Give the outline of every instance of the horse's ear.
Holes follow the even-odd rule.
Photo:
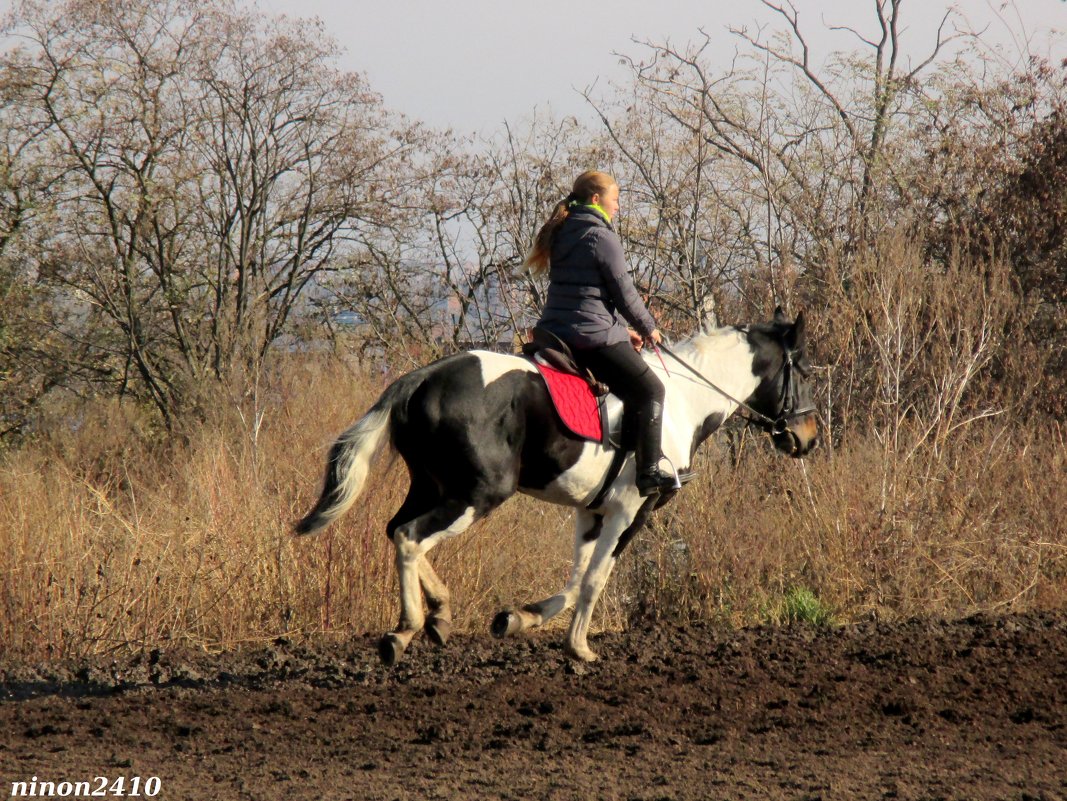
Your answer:
[[[781,305],[777,305],[775,310],[773,319],[775,323],[788,324],[788,320],[785,314]]]
[[[786,337],[786,341],[792,350],[802,350],[805,344],[806,330],[806,322],[804,312],[800,311],[791,327],[790,331]]]

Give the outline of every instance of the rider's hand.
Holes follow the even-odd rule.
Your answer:
[[[648,338],[654,345],[659,345],[662,341],[662,335],[658,329],[654,329]]]
[[[630,339],[632,345],[636,351],[640,352],[644,343],[643,339],[638,332],[631,328],[628,332]]]

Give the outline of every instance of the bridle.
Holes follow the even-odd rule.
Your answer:
[[[799,450],[800,446],[798,438],[788,427],[789,423],[798,418],[815,412],[817,408],[813,405],[805,406],[800,408],[799,388],[794,373],[799,373],[802,378],[808,378],[807,372],[794,360],[794,351],[783,344],[783,361],[779,373],[783,373],[780,407],[777,417],[773,422],[769,430],[773,437],[788,433],[793,439],[795,448]]]
[[[799,373],[802,377],[806,377],[804,369],[795,362],[794,351],[782,342],[783,362],[774,379],[782,374],[782,390],[777,415],[773,418],[755,409],[750,405],[734,397],[719,387],[667,347],[661,343],[658,347],[709,387],[737,405],[747,413],[744,417],[749,423],[761,427],[774,437],[788,434],[793,440],[794,447],[799,451],[800,443],[796,435],[789,428],[789,424],[798,418],[816,411],[815,406],[800,406],[798,385],[794,374]]]

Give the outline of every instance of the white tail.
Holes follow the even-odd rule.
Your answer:
[[[366,415],[337,439],[330,452],[322,494],[314,509],[295,525],[295,533],[303,535],[315,532],[330,524],[339,517],[352,505],[363,489],[372,459],[377,453],[390,428],[391,404],[383,397]]]

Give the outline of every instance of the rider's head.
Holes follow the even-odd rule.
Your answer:
[[[619,188],[612,176],[604,172],[592,170],[580,175],[575,181],[568,201],[575,201],[584,205],[598,205],[606,211],[609,217],[613,217],[618,210],[618,202]]]
[[[607,214],[609,221],[618,211],[619,187],[612,176],[602,171],[588,170],[577,177],[569,195],[556,204],[549,219],[540,229],[535,239],[534,245],[525,261],[526,268],[536,275],[548,270],[552,243],[555,233],[566,218],[572,205],[597,205]]]

